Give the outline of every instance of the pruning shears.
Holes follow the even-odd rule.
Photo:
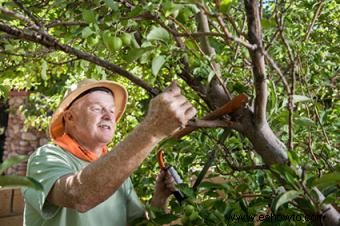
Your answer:
[[[159,165],[162,171],[163,170],[164,170],[170,173],[174,180],[176,184],[180,184],[184,182],[182,180],[181,178],[178,174],[176,170],[171,166],[167,166],[165,163],[164,158],[164,154],[163,150],[159,150],[157,154],[157,158]],[[181,191],[177,190],[172,193],[180,204],[185,198],[184,194]]]
[[[204,116],[202,119],[198,120],[195,119],[191,121],[191,125],[186,126],[186,127],[176,132],[171,138],[179,139],[184,136],[190,133],[199,128],[199,126],[195,126],[195,122],[202,121],[208,121],[217,119],[224,116],[224,115],[232,113],[239,109],[243,106],[247,104],[248,98],[245,94],[241,94],[234,97],[229,101],[222,106]],[[162,170],[167,170],[172,176],[177,184],[182,183],[182,180],[176,171],[172,166],[166,166],[164,160],[164,155],[163,150],[159,150],[157,154],[157,159],[160,166]],[[196,182],[193,186],[193,189],[196,190],[203,179],[209,168],[213,162],[215,158],[216,151],[213,151],[208,154],[208,160],[205,164],[197,178]],[[177,189],[173,194],[180,203],[185,199],[185,196]],[[234,122],[228,122],[231,124]]]

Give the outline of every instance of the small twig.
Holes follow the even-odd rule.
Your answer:
[[[220,14],[216,16],[218,22],[223,29],[224,35],[226,36],[224,36],[226,40],[232,40],[238,43],[251,50],[255,50],[257,47],[257,45],[255,44],[251,44],[243,40],[242,39],[231,35],[227,29],[226,25],[225,25],[223,20]]]
[[[173,31],[172,33],[174,36],[183,37],[192,37],[196,38],[200,37],[211,36],[220,37],[224,37],[224,34],[223,33],[215,32],[199,32],[187,33],[189,32],[183,33],[177,33]]]
[[[315,12],[312,20],[308,28],[307,32],[305,36],[304,41],[307,41],[311,33],[315,23],[319,16],[320,16],[322,8],[323,8],[324,1],[322,0],[320,0],[318,4],[319,4],[319,5]]]
[[[62,65],[71,63],[80,59],[77,57],[75,58],[61,62],[55,62],[47,60],[45,61],[47,62],[54,65]]]
[[[34,23],[36,25],[40,28],[43,28],[43,24],[33,15],[31,11],[30,11],[24,6],[20,0],[13,0],[16,4],[17,5],[23,10]]]
[[[284,45],[287,49],[290,61],[291,69],[291,74],[290,72],[291,78],[291,84],[288,95],[288,102],[287,106],[288,110],[288,150],[292,151],[294,147],[293,141],[294,135],[293,123],[294,111],[294,103],[293,96],[295,92],[295,88],[296,76],[295,77],[296,71],[296,66],[295,57],[293,52],[287,40],[284,35],[284,20],[283,13],[282,15],[278,20],[281,31],[279,34],[284,44]]]
[[[264,55],[266,59],[270,64],[272,67],[277,73],[281,79],[288,94],[289,92],[289,87],[288,83],[281,70],[275,62],[266,51],[263,50]]]
[[[241,166],[236,162],[232,163],[228,158],[227,153],[228,150],[227,147],[225,147],[224,143],[221,142],[221,140],[219,140],[213,137],[207,133],[205,133],[208,137],[216,142],[216,147],[217,147],[221,150],[223,155],[224,155],[223,158],[227,163],[233,171],[249,171],[258,170],[269,169],[269,167],[268,166],[264,164],[247,166]]]
[[[85,25],[84,26],[88,24],[87,22],[83,21],[54,21],[46,25],[46,27],[47,29],[58,26],[81,26]]]

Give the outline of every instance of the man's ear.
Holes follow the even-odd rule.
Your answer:
[[[65,123],[68,123],[73,121],[74,117],[73,112],[69,110],[67,110],[63,112],[63,118]]]

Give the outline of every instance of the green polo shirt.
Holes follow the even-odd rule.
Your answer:
[[[24,221],[24,226],[115,226],[125,226],[130,222],[144,215],[145,210],[143,205],[137,196],[129,177],[115,193],[106,200],[97,206],[84,213],[80,213],[73,209],[58,207],[48,202],[46,198],[50,190],[57,179],[64,175],[77,172],[86,167],[89,163],[79,159],[70,153],[53,144],[47,144],[37,150],[30,156],[27,167],[27,176],[33,177],[43,185],[43,192],[28,188],[24,188],[23,192],[25,200]]]

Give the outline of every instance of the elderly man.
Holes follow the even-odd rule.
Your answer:
[[[196,114],[196,110],[181,94],[180,90],[174,82],[162,93],[151,100],[147,116],[127,137],[108,152],[106,146],[113,138],[116,125],[125,110],[127,99],[127,90],[119,84],[111,81],[104,81],[85,80],[69,92],[63,100],[53,115],[50,124],[50,135],[53,143],[42,146],[31,155],[28,164],[27,175],[36,179],[42,183],[44,188],[43,192],[30,189],[24,189],[25,202],[24,225],[29,226],[38,226],[42,225],[55,226],[124,226],[145,213],[144,207],[138,198],[129,177],[149,154],[153,148],[163,139],[169,136],[182,127]],[[173,180],[168,173],[162,172],[158,177],[151,205],[164,208],[167,198],[174,190]]]

